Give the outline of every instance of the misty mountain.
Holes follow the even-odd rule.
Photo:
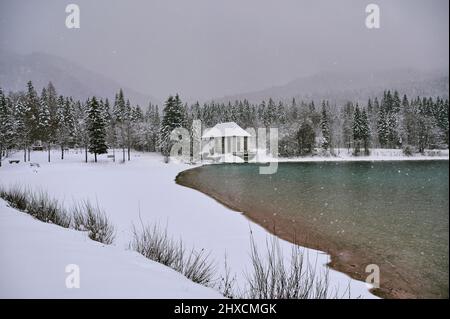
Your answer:
[[[137,92],[134,90],[123,86],[117,82],[106,77],[86,69],[74,63],[59,57],[42,53],[34,53],[26,55],[21,55],[6,51],[0,50],[0,87],[5,91],[22,91],[26,89],[26,83],[31,80],[38,92],[51,81],[56,88],[58,93],[64,95],[73,97],[77,99],[83,100],[93,96],[104,97],[113,100],[116,92],[122,88],[127,99],[129,97],[131,104],[138,104],[142,106],[147,106],[149,102],[159,105],[159,101],[154,97]]]
[[[438,96],[448,98],[449,93],[449,79],[448,70],[443,71],[423,72],[411,69],[396,69],[398,70],[382,71],[367,73],[322,73],[311,76],[300,78],[281,86],[276,86],[263,90],[222,97],[214,100],[218,102],[224,102],[247,99],[255,104],[273,97],[274,100],[289,101],[293,98],[297,100],[309,100],[320,101],[324,99],[328,100],[333,103],[342,104],[348,101],[352,101],[362,103],[366,103],[369,97],[381,96],[384,90],[390,89],[399,91],[400,94],[406,94],[411,97],[420,96],[429,96],[433,97]]]

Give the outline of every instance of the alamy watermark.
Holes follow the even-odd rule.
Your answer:
[[[366,266],[365,271],[365,272],[370,274],[366,277],[366,284],[367,284],[369,288],[380,288],[380,269],[378,265],[374,264],[370,264]]]
[[[365,12],[367,15],[365,20],[365,24],[368,29],[380,29],[380,8],[378,4],[370,3],[365,8]],[[66,6],[65,11],[68,15],[66,17],[65,24],[68,29],[80,29],[80,9],[79,5],[75,4],[70,4]]]
[[[367,14],[365,22],[366,27],[369,29],[379,29],[380,27],[380,7],[376,4],[369,4],[368,6],[367,4],[365,11]]]
[[[78,5],[76,4],[70,4],[66,6],[65,11],[68,14],[65,21],[65,24],[68,29],[79,29],[80,27],[80,9]]]
[[[80,288],[80,267],[76,264],[67,264],[65,268],[65,273],[69,274],[66,277],[65,282],[66,288],[70,289],[79,288]]]

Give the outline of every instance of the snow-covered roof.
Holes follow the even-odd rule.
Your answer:
[[[230,137],[234,136],[241,137],[250,137],[251,135],[234,122],[227,122],[225,123],[219,123],[212,128],[208,129],[206,129],[202,136],[202,138],[207,138],[226,137]]]

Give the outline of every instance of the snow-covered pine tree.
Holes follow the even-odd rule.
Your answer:
[[[436,114],[435,115],[437,125],[439,129],[438,139],[440,147],[444,148],[448,148],[449,142],[449,105],[448,100],[444,101],[444,100],[438,97],[436,100],[434,108]]]
[[[52,83],[53,82],[49,82],[47,86],[47,103],[50,114],[49,143],[53,144],[57,142],[57,137],[59,121],[58,116],[58,105],[57,101],[58,97],[56,90]]]
[[[396,90],[395,89],[392,99],[392,111],[395,113],[399,113],[401,109],[401,102],[398,91]]]
[[[370,135],[370,144],[375,145],[376,145],[377,141],[377,137],[376,130],[377,132],[377,127],[378,107],[379,109],[378,101],[375,97],[375,99],[373,102],[371,98],[368,99],[367,110],[367,114],[369,129],[371,134]]]
[[[14,145],[20,149],[24,150],[24,162],[26,162],[26,152],[28,131],[25,124],[26,120],[26,106],[24,102],[24,97],[20,95],[14,96],[12,101],[13,115],[14,121],[13,119],[14,129],[13,127],[14,135]]]
[[[448,99],[443,102],[441,112],[440,110],[440,115],[441,127],[443,131],[444,141],[448,149],[449,147],[449,101]]]
[[[161,121],[159,112],[159,108],[156,104],[153,109],[150,120],[150,137],[151,147],[150,149],[155,152],[158,148],[158,138],[160,129]]]
[[[127,146],[129,146],[131,129],[130,130],[131,120],[131,108],[129,102],[126,103],[122,88],[116,96],[114,107],[114,115],[117,132],[117,137],[118,143],[121,147],[123,156],[122,161],[125,162],[126,160],[125,155]]]
[[[291,118],[293,120],[297,120],[298,116],[298,108],[297,103],[295,98],[293,98],[290,107],[288,111],[287,110],[288,114],[287,119]]]
[[[27,92],[25,96],[26,110],[26,115],[25,120],[26,118],[25,126],[26,124],[28,134],[27,139],[28,157],[28,161],[30,161],[30,156],[31,151],[30,146],[39,140],[39,108],[40,104],[38,95],[31,81],[27,82]]]
[[[278,124],[278,127],[286,123],[286,114],[285,109],[286,109],[282,101],[279,101],[277,109],[276,120]]]
[[[393,112],[389,112],[387,115],[388,133],[388,147],[393,148],[397,147],[400,142],[399,140],[398,133],[398,126],[399,120],[398,113]]]
[[[89,133],[88,130],[88,112],[87,112],[90,101],[88,100],[83,103],[79,101],[75,102],[74,107],[74,140],[75,144],[79,146],[84,148],[85,158],[85,162],[89,161],[88,160]]]
[[[388,119],[389,114],[387,113],[385,108],[381,107],[380,112],[378,118],[377,128],[378,136],[378,140],[380,144],[381,147],[385,147],[388,145],[389,141],[389,117]]]
[[[167,162],[173,142],[170,139],[170,135],[172,131],[176,128],[182,127],[184,121],[184,117],[183,106],[180,99],[178,93],[175,97],[171,96],[167,99],[163,113],[163,118],[161,123],[160,132],[160,139],[159,146],[163,155],[166,159]]]
[[[321,123],[322,140],[322,144],[321,147],[326,151],[331,148],[331,133],[329,117],[326,108],[325,100],[322,104]]]
[[[111,107],[108,99],[106,99],[104,105],[104,116],[106,124],[106,139],[108,147],[108,148],[112,149],[113,153],[113,160],[115,163],[115,150],[117,143],[117,134],[115,113],[115,109],[116,103],[113,104],[112,109]],[[116,96],[116,101],[117,99],[117,94]]]
[[[240,118],[239,120],[241,127],[246,128],[252,126],[251,109],[249,102],[245,99],[241,104],[240,102]]]
[[[353,129],[354,150],[354,156],[359,156],[362,137],[363,128],[362,127],[362,122],[361,113],[358,104],[356,104],[355,111],[354,110]]]
[[[13,118],[11,112],[12,111],[7,98],[0,87],[0,168],[2,165],[2,160],[4,151],[8,148],[13,135],[13,124],[12,120]]]
[[[296,135],[298,146],[298,155],[302,156],[306,155],[311,154],[314,148],[315,144],[315,131],[311,122],[308,118],[300,126],[299,130],[298,130]]]
[[[363,109],[360,120],[361,122],[361,130],[360,134],[361,134],[360,138],[362,139],[364,148],[364,153],[366,156],[370,155],[369,145],[370,143],[370,128],[369,121],[367,113],[365,109]]]
[[[341,111],[342,133],[342,139],[346,146],[348,152],[349,152],[352,144],[353,132],[353,118],[354,108],[352,103],[348,102],[344,107],[345,108]]]
[[[48,98],[47,89],[44,87],[41,94],[40,101],[40,105],[38,115],[38,124],[39,138],[41,142],[45,144],[48,152],[48,162],[52,161],[51,160],[51,120],[50,111],[48,103]]]
[[[73,101],[69,98],[64,98],[63,96],[59,96],[57,104],[58,112],[58,141],[61,148],[61,159],[64,160],[64,152],[65,148],[72,144],[75,137],[75,122],[74,105]]]
[[[143,121],[144,119],[144,115],[142,109],[138,104],[137,106],[132,109],[132,119],[131,119],[133,123],[138,123]]]
[[[277,115],[277,107],[275,103],[272,99],[273,98],[269,98],[268,105],[267,103],[267,108],[265,109],[264,120],[264,126],[267,128],[271,127],[272,124],[275,123]]]
[[[89,104],[88,113],[88,121],[89,143],[89,152],[94,154],[94,159],[97,163],[97,155],[107,153],[106,136],[106,130],[103,110],[95,97],[93,97]]]

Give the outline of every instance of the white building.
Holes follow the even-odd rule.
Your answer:
[[[205,130],[202,136],[202,156],[204,159],[209,158],[218,158],[227,155],[231,155],[245,158],[249,152],[249,140],[252,136],[234,122],[228,122],[224,123],[220,123],[209,129]]]

